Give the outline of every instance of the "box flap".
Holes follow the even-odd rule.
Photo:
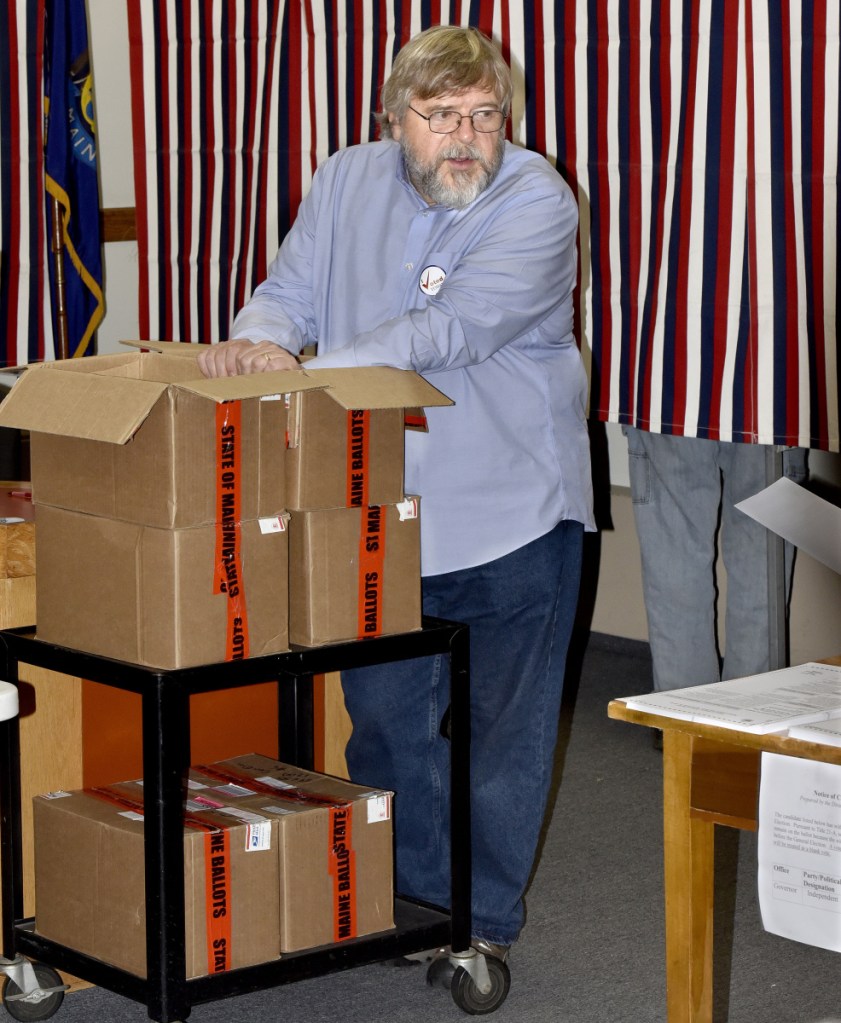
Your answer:
[[[145,340],[122,339],[119,343],[126,346],[151,351],[195,358],[201,349],[200,345],[188,342],[159,341]]]
[[[454,404],[444,394],[413,371],[377,366],[304,370],[301,374],[285,370],[211,379],[200,378],[195,381],[177,382],[179,386],[217,402],[265,396],[271,394],[287,394],[329,387],[331,397],[345,409],[364,408],[374,409],[443,406]],[[191,343],[124,339],[120,343],[126,346],[185,357],[196,357],[201,347]],[[301,364],[306,365],[306,357]]]
[[[453,401],[415,372],[382,366],[373,367],[306,369],[308,376],[326,383],[329,395],[345,409],[376,409],[439,406],[454,405]]]
[[[274,394],[286,394],[326,387],[326,383],[311,380],[305,374],[282,370],[276,371],[210,379],[199,376],[195,381],[178,381],[177,386],[217,402],[267,396]],[[124,340],[119,343],[131,347],[144,348],[154,352],[176,356],[196,358],[201,350],[201,346],[191,343],[159,341]]]
[[[52,370],[49,363],[26,372],[0,406],[0,424],[39,433],[55,434],[121,444],[126,443],[145,419],[168,385],[160,382],[134,380],[87,373],[59,373]]]
[[[303,372],[281,370],[217,378],[200,378],[194,381],[179,381],[177,386],[203,397],[220,402],[322,389],[327,386],[327,382],[318,380]]]

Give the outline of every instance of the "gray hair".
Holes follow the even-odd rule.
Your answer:
[[[430,28],[411,38],[397,55],[391,73],[381,90],[382,111],[376,115],[383,139],[392,137],[389,115],[399,122],[405,114],[413,97],[427,99],[463,92],[475,87],[484,87],[494,92],[502,110],[508,116],[513,92],[510,70],[497,46],[476,28],[444,25]]]

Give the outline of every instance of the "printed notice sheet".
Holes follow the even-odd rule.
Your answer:
[[[783,731],[792,726],[841,716],[841,666],[809,662],[802,665],[726,681],[627,698],[624,703],[629,708],[692,722],[709,724],[761,734]]]
[[[759,901],[763,924],[767,931],[794,940],[833,951],[841,951],[841,766],[763,752],[761,767],[758,844],[758,877]]]

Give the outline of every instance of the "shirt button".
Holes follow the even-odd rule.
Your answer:
[[[414,266],[414,264],[410,262],[404,264],[404,269],[408,271],[412,270]]]

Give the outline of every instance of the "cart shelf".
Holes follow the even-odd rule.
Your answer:
[[[295,648],[285,653],[188,668],[162,670],[103,657],[41,641],[32,629],[0,630],[0,677],[17,686],[20,662],[137,693],[141,696],[143,772],[146,803],[144,835],[147,937],[147,976],[142,978],[37,935],[34,919],[24,919],[20,819],[20,767],[18,718],[0,722],[0,813],[2,817],[2,952],[7,961],[23,955],[145,1004],[150,1018],[162,1023],[186,1020],[193,1005],[448,944],[456,952],[467,951],[470,944],[469,713],[469,639],[466,625],[425,617],[419,631],[313,648]],[[278,687],[278,744],[280,760],[313,769],[313,675],[435,654],[448,655],[451,681],[451,909],[428,906],[397,896],[393,930],[283,956],[278,960],[217,975],[186,979],[182,804],[190,758],[190,695],[274,681]]]

